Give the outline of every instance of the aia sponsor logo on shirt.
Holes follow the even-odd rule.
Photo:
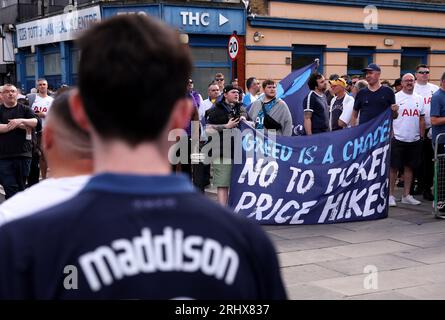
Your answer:
[[[48,111],[47,107],[43,107],[35,106],[33,111],[36,112],[46,112]]]
[[[402,117],[406,116],[413,117],[420,117],[420,114],[418,109],[404,109],[402,113]]]

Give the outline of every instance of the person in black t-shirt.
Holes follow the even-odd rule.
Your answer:
[[[398,107],[395,102],[395,94],[391,88],[381,85],[380,80],[381,70],[379,66],[375,64],[369,64],[367,68],[361,70],[366,73],[366,80],[368,83],[368,87],[360,90],[355,98],[354,108],[353,110],[351,122],[352,126],[356,125],[359,114],[360,112],[360,124],[367,122],[379,115],[390,107],[393,112],[393,118],[397,118],[398,114],[397,113]]]
[[[37,118],[33,111],[28,107],[21,104],[17,103],[18,90],[13,84],[5,84],[1,93],[3,102],[0,106],[0,184],[4,187],[5,193],[5,199],[8,199],[18,192],[24,190],[26,179],[29,173],[32,154],[32,129],[36,127],[38,122]]]
[[[304,128],[307,136],[317,133],[326,132],[329,130],[329,109],[325,94],[324,93],[327,87],[327,83],[322,74],[314,73],[308,78],[308,85],[311,90],[303,102],[304,116]]]
[[[286,294],[281,276],[277,257],[271,242],[261,228],[246,218],[238,216],[198,192],[186,177],[172,174],[168,157],[171,145],[169,137],[173,129],[185,127],[190,118],[192,108],[190,100],[185,97],[187,80],[192,71],[192,61],[189,47],[180,42],[178,33],[153,17],[137,15],[120,15],[93,25],[78,41],[82,55],[79,65],[79,90],[71,98],[70,110],[75,121],[91,135],[95,174],[77,196],[67,202],[27,217],[7,223],[0,228],[0,299],[214,299],[286,299]],[[131,106],[131,117],[122,117],[122,106]],[[138,95],[128,94],[136,87],[141,89]]]

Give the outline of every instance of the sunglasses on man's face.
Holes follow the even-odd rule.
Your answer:
[[[431,72],[429,71],[419,71],[416,73],[423,74],[428,74]]]
[[[217,81],[224,81],[224,78],[216,78],[218,79],[214,79]]]

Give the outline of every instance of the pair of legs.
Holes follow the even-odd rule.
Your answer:
[[[220,204],[227,207],[228,201],[229,189],[231,177],[231,171],[232,167],[231,163],[231,159],[217,159],[213,164],[213,183],[217,188],[217,199]]]
[[[42,151],[42,155],[40,157],[40,171],[42,179],[46,179],[47,177],[47,173],[48,167],[47,163],[46,158],[43,152]]]
[[[393,138],[391,142],[390,174],[390,191],[389,206],[395,206],[394,190],[397,176],[397,172],[399,168],[403,168],[404,172],[404,190],[402,199],[402,203],[417,205],[421,203],[411,196],[410,192],[413,180],[413,169],[418,167],[420,165],[422,152],[422,143],[420,140],[411,142],[400,141]]]
[[[404,190],[403,195],[404,197],[409,196],[413,178],[413,169],[407,166],[404,166]],[[394,195],[394,190],[397,176],[398,168],[392,168],[391,166],[390,171],[390,195]]]
[[[5,191],[5,199],[8,199],[15,195],[16,193],[25,189],[25,184],[27,176],[28,178],[31,162],[31,158],[19,157],[13,158],[0,159],[0,183],[3,187]]]

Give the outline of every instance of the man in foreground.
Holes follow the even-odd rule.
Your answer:
[[[191,113],[191,103],[186,97],[186,82],[191,72],[191,59],[189,49],[179,42],[179,34],[152,18],[133,15],[115,17],[93,26],[79,41],[79,48],[82,52],[79,68],[79,93],[72,98],[71,110],[76,122],[91,134],[95,174],[78,196],[61,205],[9,223],[0,228],[0,298],[77,299],[170,299],[177,298],[208,299],[282,299],[286,297],[275,252],[270,241],[259,227],[232,214],[196,191],[186,177],[171,175],[171,166],[168,160],[170,130],[185,127]],[[66,271],[78,270],[75,288]],[[122,117],[122,106],[131,107],[131,117]],[[128,94],[136,87],[141,89],[138,96]],[[108,68],[97,68],[104,64]]]
[[[87,182],[92,171],[92,162],[91,143],[88,133],[81,129],[73,120],[70,113],[68,101],[69,97],[69,91],[55,99],[46,119],[46,123],[43,134],[42,145],[47,159],[52,169],[52,176],[18,194],[6,201],[0,204],[0,225],[5,223],[50,207],[63,202],[71,198],[81,190]]]

